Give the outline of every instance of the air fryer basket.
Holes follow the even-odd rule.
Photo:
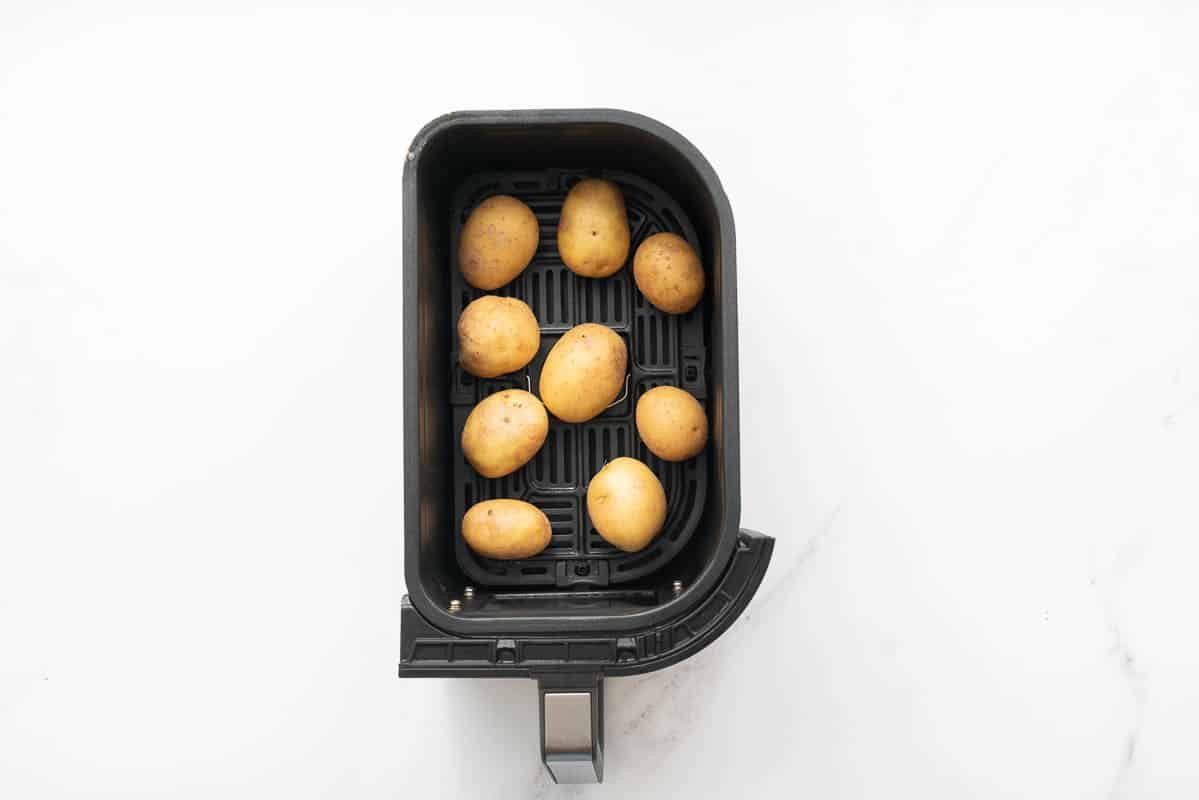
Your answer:
[[[602,677],[650,671],[677,662],[714,640],[739,614],[762,581],[774,540],[739,528],[739,484],[735,245],[731,210],[715,174],[699,152],[676,132],[646,117],[613,110],[459,112],[436,119],[418,134],[408,153],[404,179],[405,574],[408,591],[401,608],[401,676],[528,676],[541,682],[542,756],[558,782],[596,781],[602,778]],[[560,334],[580,322],[601,322],[618,332],[630,347],[630,371],[625,394],[604,414],[580,426],[553,421],[545,446],[526,468],[499,480],[483,480],[467,465],[458,442],[466,416],[479,398],[508,387],[537,388],[541,362]],[[542,349],[527,369],[495,379],[479,381],[458,368],[454,331],[458,314],[479,292],[464,283],[456,267],[456,238],[467,213],[482,199],[500,193],[518,196],[537,213],[542,239],[530,268],[497,292],[529,302],[542,327]],[[558,211],[571,184],[590,175],[617,181],[624,193],[635,247],[646,235],[665,230],[684,236],[701,256],[708,278],[704,301],[686,316],[663,315],[647,303],[632,283],[629,265],[608,280],[580,279],[562,265],[555,246]],[[668,496],[668,522],[649,548],[635,555],[616,551],[595,534],[586,515],[586,483],[605,461],[621,455],[640,457],[661,477]],[[501,562],[477,557],[461,540],[461,516],[472,503],[493,497],[519,497],[540,506],[550,518],[554,535],[546,552],[525,561]],[[662,384],[680,386],[701,400],[710,418],[710,442],[701,456],[682,463],[663,463],[644,450],[631,419],[639,393]]]

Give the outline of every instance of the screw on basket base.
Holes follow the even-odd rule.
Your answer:
[[[465,600],[470,601],[474,599],[475,592],[474,587],[470,586],[466,586],[463,591],[464,597]]]
[[[461,610],[462,606],[460,600],[455,598],[450,600],[449,607],[449,613],[457,613]]]
[[[683,591],[683,584],[681,580],[674,580],[672,584],[672,590],[673,594],[678,595]]]

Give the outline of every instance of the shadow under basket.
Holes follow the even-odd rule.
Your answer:
[[[436,119],[417,135],[407,155],[403,187],[405,574],[408,592],[401,605],[401,677],[527,676],[540,682],[542,756],[556,782],[597,782],[603,775],[602,677],[648,672],[678,662],[717,638],[739,615],[763,579],[774,540],[740,528],[735,244],[732,212],[717,177],[701,154],[676,132],[644,116],[613,110],[459,112]],[[579,426],[552,420],[546,444],[528,466],[499,480],[482,479],[465,461],[459,444],[462,425],[477,400],[507,388],[536,389],[544,356],[563,332],[581,322],[596,322],[614,329],[629,345],[629,374],[622,397],[600,416]],[[465,284],[456,266],[457,233],[476,203],[498,193],[522,199],[538,216],[541,240],[531,266],[498,293],[528,302],[541,325],[542,349],[525,370],[495,379],[479,380],[459,368],[454,327],[464,306],[483,293]],[[558,214],[568,189],[583,177],[606,177],[622,187],[633,237],[629,263],[611,279],[578,278],[562,264],[555,245]],[[657,473],[668,495],[668,515],[663,530],[646,551],[630,554],[613,549],[596,534],[586,513],[586,484],[604,462],[624,454],[642,459]],[[692,243],[705,267],[707,284],[701,305],[684,316],[663,315],[646,302],[631,280],[631,256],[642,239],[662,230],[677,233]],[[461,534],[461,514],[475,502],[495,497],[520,498],[539,506],[551,520],[552,543],[535,558],[509,562],[482,559],[467,548]],[[704,453],[686,462],[664,463],[647,452],[637,436],[632,414],[639,394],[658,385],[678,385],[698,398],[708,414],[710,437]]]

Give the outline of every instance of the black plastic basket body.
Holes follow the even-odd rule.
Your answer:
[[[459,112],[434,120],[418,134],[408,153],[404,179],[404,369],[405,573],[408,591],[402,606],[401,676],[529,676],[542,682],[542,752],[556,780],[595,780],[602,776],[602,677],[650,671],[677,662],[717,638],[739,614],[759,585],[772,553],[773,539],[740,528],[740,470],[738,424],[736,252],[732,213],[718,178],[698,150],[674,131],[644,116],[613,110]],[[552,422],[546,445],[524,469],[498,480],[484,480],[465,463],[459,441],[465,416],[488,393],[512,386],[536,390],[541,364],[557,336],[580,322],[605,323],[625,339],[631,357],[627,393],[605,413],[582,426]],[[456,237],[467,212],[492,194],[511,194],[527,202],[538,216],[542,240],[530,268],[496,293],[519,297],[532,307],[542,329],[542,349],[526,370],[496,379],[479,381],[458,368],[454,330],[461,309],[481,293],[464,284],[456,267]],[[706,268],[707,287],[700,306],[682,317],[660,314],[636,291],[628,264],[618,275],[600,281],[576,277],[561,264],[556,247],[557,214],[571,184],[585,175],[611,178],[623,188],[635,245],[655,231],[674,231],[692,243]],[[595,534],[586,516],[585,485],[604,462],[621,454],[643,458],[664,482],[669,506],[666,527],[646,551],[632,555],[616,551]],[[473,502],[492,497],[516,497],[538,504],[551,519],[553,538],[545,553],[522,562],[495,562],[474,555],[461,540],[461,516]],[[701,400],[709,417],[710,439],[704,454],[687,462],[667,464],[652,457],[638,440],[631,416],[640,392],[664,384],[680,386]],[[557,752],[555,734],[566,719],[590,724],[590,752]]]

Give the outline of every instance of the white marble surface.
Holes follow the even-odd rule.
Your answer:
[[[1183,4],[1054,4],[1040,11],[949,10],[937,4],[806,8],[738,2],[721,14],[608,2],[602,10],[442,2],[419,15],[389,6],[119,3],[93,9],[5,2],[0,24],[0,796],[358,797],[475,798],[786,796],[820,798],[1193,798],[1199,795],[1199,336],[1199,16]],[[609,105],[642,111],[681,129],[711,160],[727,187],[739,225],[744,524],[777,536],[776,560],[748,614],[715,645],[677,669],[608,683],[608,785],[583,789],[547,786],[537,756],[533,683],[396,680],[401,563],[399,180],[406,143],[425,120],[453,108]]]

